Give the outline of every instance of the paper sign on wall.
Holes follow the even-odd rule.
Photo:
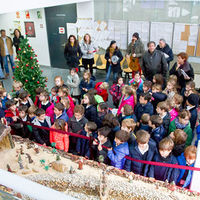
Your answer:
[[[65,34],[65,28],[63,27],[59,27],[59,34]]]

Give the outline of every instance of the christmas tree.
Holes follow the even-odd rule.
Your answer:
[[[21,41],[16,59],[17,59],[17,64],[15,68],[14,75],[13,79],[14,79],[23,83],[24,87],[24,89],[28,91],[32,98],[34,99],[36,94],[35,91],[36,88],[41,87],[43,88],[46,87],[45,82],[47,82],[47,78],[42,76],[42,72],[43,72],[40,68],[39,64],[38,63],[37,56],[28,41],[27,36],[25,38],[20,40]]]

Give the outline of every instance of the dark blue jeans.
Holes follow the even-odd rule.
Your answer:
[[[110,65],[107,72],[106,77],[106,78],[105,82],[109,82],[110,74],[111,76],[112,66]],[[113,81],[116,80],[117,80],[118,74],[118,72],[113,72]]]
[[[9,55],[7,55],[3,57],[3,61],[5,70],[7,74],[9,74],[8,61],[8,57],[9,59],[11,65],[12,71],[14,71],[13,66],[15,66],[14,59],[13,61],[13,56]]]

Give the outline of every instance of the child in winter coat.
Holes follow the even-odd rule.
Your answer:
[[[33,128],[33,140],[38,143],[44,145],[50,146],[50,142],[49,131],[47,130],[42,129],[34,127]],[[35,111],[36,117],[33,121],[32,123],[35,125],[49,128],[51,127],[51,122],[49,117],[47,115],[46,117],[45,111],[41,108],[39,108]]]
[[[191,145],[191,144],[193,137],[192,130],[190,126],[190,120],[189,122],[190,116],[190,112],[186,110],[182,110],[184,111],[179,112],[178,117],[176,118],[170,123],[169,128],[169,135],[172,131],[173,132],[177,129],[185,130],[183,131],[187,134],[186,147],[190,145]]]
[[[65,86],[63,79],[62,80],[62,76],[58,76],[54,77],[54,83],[57,88],[58,89],[64,86],[65,88],[66,84]]]
[[[32,99],[28,96],[30,96],[26,90],[24,90],[20,92],[19,95],[19,105],[26,105],[28,108],[32,105],[34,105]]]
[[[129,157],[131,157],[138,160],[152,161],[152,160],[154,156],[157,152],[156,144],[151,138],[150,140],[150,135],[147,131],[143,130],[139,130],[136,134],[136,140],[130,145],[129,146],[129,153],[130,151]],[[127,159],[125,165],[125,170],[130,171],[128,172],[132,171],[135,174],[139,174],[147,177],[150,166],[151,165],[143,164],[138,162],[132,161]]]
[[[159,142],[159,152],[154,156],[153,161],[158,162],[173,164],[178,164],[177,160],[171,153],[173,149],[174,145],[174,143],[170,137],[166,137]],[[148,175],[150,177],[157,180],[166,181],[166,180],[170,183],[174,181],[176,184],[177,179],[179,175],[179,170],[175,168],[164,167],[162,166],[157,166],[151,165],[150,168]]]
[[[128,118],[130,119],[125,119],[122,121],[121,130],[123,130],[129,133],[130,135],[129,140],[127,141],[129,145],[133,143],[135,141],[136,137],[134,130],[135,131],[136,124],[133,119]]]
[[[120,101],[120,100],[122,96],[122,89],[124,86],[123,79],[122,77],[118,77],[116,84],[115,82],[114,82],[109,91],[113,99],[113,103],[116,108],[118,108]]]
[[[118,119],[121,125],[121,122],[125,119],[133,119],[135,123],[136,121],[137,123],[137,119],[134,113],[134,111],[131,105],[125,104],[127,105],[124,105],[121,111],[122,111],[118,117]]]
[[[120,105],[119,106],[117,113],[118,116],[122,111],[121,111],[123,106],[127,104],[131,106],[134,111],[135,102],[134,99],[134,92],[131,86],[126,86],[123,88],[123,92],[122,92],[123,94]]]
[[[79,87],[81,91],[81,95],[83,98],[83,95],[87,93],[89,89],[94,88],[95,84],[95,80],[94,76],[91,76],[90,72],[86,71],[85,71],[83,75],[83,78],[80,83]]]
[[[81,133],[81,135],[89,137],[91,137],[91,140],[84,139],[80,138],[77,139],[76,150],[78,154],[79,155],[83,156],[89,159],[93,159],[94,157],[92,150],[92,146],[89,145],[92,145],[93,140],[97,138],[97,132],[96,134],[97,125],[93,122],[87,122],[85,125],[84,129]]]
[[[157,114],[162,118],[163,122],[163,126],[165,130],[165,134],[167,135],[168,133],[170,121],[171,117],[168,111],[168,106],[166,102],[164,101],[159,103],[158,104],[156,110]]]
[[[194,131],[196,124],[198,115],[197,113],[197,109],[199,102],[199,96],[196,94],[190,94],[187,99],[186,102],[187,107],[186,107],[187,109],[190,113],[191,114],[190,121],[192,131]]]
[[[15,101],[13,100],[8,100],[5,105],[6,105],[7,110],[6,108],[5,113],[5,117],[8,123],[16,122],[19,116],[19,113],[17,108],[15,104]]]
[[[11,97],[8,93],[7,95],[6,89],[2,87],[2,89],[0,86],[0,99],[2,106],[3,110],[6,110],[6,103],[10,98],[11,100]]]
[[[40,95],[39,99],[41,103],[39,106],[39,108],[41,108],[46,112],[46,116],[49,116],[51,120],[52,123],[54,120],[54,104],[52,103],[50,103],[49,98],[49,93],[46,91],[44,91],[40,93]]]
[[[108,150],[107,148],[110,148],[112,147],[112,145],[108,137],[109,133],[110,135],[111,129],[107,126],[105,126],[99,129],[98,130],[98,138],[97,143],[95,140],[93,143],[93,147],[96,151],[96,159],[98,162],[102,162],[106,164],[110,164],[110,161],[107,154],[108,154]],[[106,148],[103,148],[102,145],[106,147],[108,147]]]
[[[135,73],[134,78],[129,81],[129,85],[136,85],[137,87],[137,95],[138,95],[143,92],[143,82],[144,82],[141,77],[140,74],[140,72],[138,71],[136,72]]]
[[[143,93],[147,93],[151,92],[152,84],[152,82],[147,80],[146,79],[143,83]]]
[[[197,154],[197,148],[194,146],[188,146],[182,154],[177,158],[179,166],[180,165],[185,166],[194,167],[195,162]],[[178,178],[177,181],[177,185],[184,188],[190,189],[190,184],[192,179],[193,171],[194,170],[189,170],[179,169],[180,173]]]
[[[39,107],[41,103],[41,101],[39,99],[41,93],[45,91],[45,89],[40,87],[39,87],[35,89],[36,96],[35,97],[34,105],[37,107]]]
[[[151,102],[154,108],[154,112],[156,112],[156,108],[158,103],[166,100],[167,99],[167,95],[166,94],[162,92],[162,85],[156,84],[155,83],[152,87],[152,100]]]
[[[64,105],[60,102],[58,103],[54,106],[54,121],[57,119],[62,119],[66,122],[68,122],[69,118],[66,112]]]
[[[151,130],[151,127],[149,126],[150,116],[148,113],[144,113],[141,117],[139,125],[138,130],[144,130],[148,132],[152,131]]]
[[[60,103],[61,102],[64,106],[65,110],[69,118],[73,117],[73,112],[70,106],[70,101],[68,97],[61,97]]]
[[[162,92],[166,94],[168,99],[172,99],[177,92],[176,86],[177,88],[176,84],[177,82],[173,79],[169,79],[167,83],[167,85],[164,91]]]
[[[85,93],[83,100],[83,104],[85,107],[85,116],[88,120],[89,121],[93,122],[97,122],[97,108],[95,104],[96,104],[94,97],[94,96],[91,95],[87,93],[86,95]]]
[[[68,152],[69,146],[69,135],[61,133],[54,131],[51,130],[50,133],[50,143],[53,144],[51,143],[56,143],[55,148],[61,150],[66,151],[64,152]],[[50,128],[55,129],[61,130],[67,132],[68,132],[68,126],[66,122],[62,119],[56,119],[52,127]]]
[[[164,138],[166,133],[162,124],[163,124],[163,121],[161,117],[157,115],[152,115],[150,118],[149,125],[152,129],[151,133],[151,137],[156,143],[158,145],[160,141]]]
[[[137,118],[137,121],[140,121],[141,117],[144,113],[148,113],[149,115],[153,115],[154,111],[153,106],[150,102],[151,98],[151,95],[148,93],[142,93],[140,96],[139,101],[135,107],[135,114]]]
[[[67,80],[66,85],[69,87],[70,95],[78,101],[79,104],[80,102],[81,92],[79,87],[80,81],[78,74],[78,68],[73,68],[70,70],[70,74],[67,76]]]
[[[58,93],[58,89],[55,85],[53,88],[52,86],[51,92],[49,96],[50,103],[53,103],[54,105],[59,102],[59,97],[57,93]]]
[[[109,87],[109,84],[106,82],[99,82],[97,83],[96,84],[94,88],[97,90],[97,94],[101,96],[102,96],[102,97],[105,103],[108,99],[108,92],[107,91]]]
[[[180,129],[176,129],[175,131],[170,133],[170,136],[174,142],[174,147],[172,152],[175,157],[178,157],[179,156],[184,152],[186,140],[187,140],[187,135],[184,131]]]
[[[69,99],[70,103],[70,107],[73,113],[74,109],[74,105],[75,107],[74,102],[72,98],[69,94],[69,90],[67,86],[63,86],[61,87],[60,87],[58,91],[58,95],[60,99],[63,97],[67,97]]]
[[[122,130],[118,131],[117,131],[115,135],[115,142],[113,148],[108,149],[108,157],[111,161],[111,165],[115,167],[120,169],[124,169],[124,165],[126,160],[125,156],[128,156],[129,154],[129,149],[128,144],[127,142],[130,136],[131,135],[127,132]]]
[[[70,118],[69,119],[68,124],[69,132],[80,134],[83,129],[84,131],[84,127],[85,125],[88,121],[84,116],[85,108],[81,105],[76,105],[74,109],[74,116]],[[77,139],[74,137],[70,136],[69,139],[70,137],[70,149],[69,147],[70,152],[76,152],[76,147]]]

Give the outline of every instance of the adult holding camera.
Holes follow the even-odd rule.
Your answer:
[[[111,72],[113,72],[113,81],[116,81],[119,73],[121,73],[121,67],[120,62],[122,61],[123,57],[122,53],[121,52],[117,46],[116,41],[112,40],[109,46],[106,51],[105,58],[107,61],[106,65],[106,69],[107,75],[106,73],[106,78],[105,82],[108,82],[110,77]]]

